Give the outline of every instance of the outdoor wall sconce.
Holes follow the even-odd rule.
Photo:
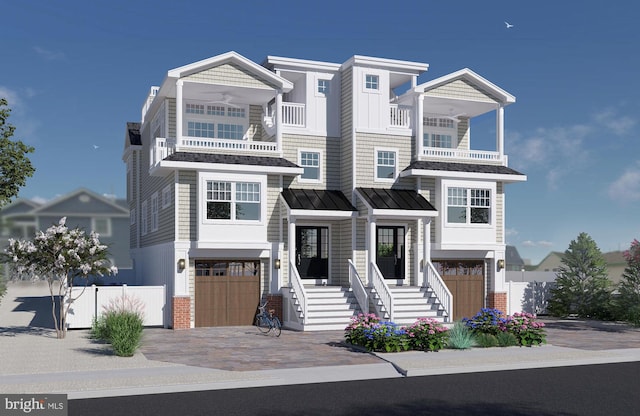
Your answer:
[[[184,258],[178,260],[178,267],[180,270],[184,270],[186,266],[186,262]]]
[[[505,265],[505,260],[503,259],[499,259],[497,262],[497,271],[504,269]]]
[[[277,271],[278,270],[281,268],[281,261],[279,258],[274,260],[274,267]]]

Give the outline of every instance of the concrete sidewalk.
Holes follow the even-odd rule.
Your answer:
[[[548,322],[547,339],[551,345],[529,348],[514,347],[506,348],[474,349],[465,351],[443,350],[435,353],[413,352],[386,354],[365,353],[342,343],[342,331],[307,332],[283,331],[281,338],[260,334],[254,327],[210,328],[176,331],[153,328],[146,329],[141,350],[132,358],[115,357],[108,346],[89,339],[87,330],[70,331],[65,340],[58,340],[46,317],[51,311],[41,287],[29,284],[19,285],[11,284],[8,293],[0,304],[0,348],[7,353],[0,369],[0,391],[4,393],[66,393],[70,399],[172,392],[266,386],[473,372],[621,362],[640,361],[640,330],[619,324],[572,320],[553,320]]]

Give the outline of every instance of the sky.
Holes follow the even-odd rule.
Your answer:
[[[126,121],[139,121],[141,108],[151,86],[161,84],[168,70],[232,50],[260,64],[267,55],[342,63],[355,54],[428,63],[430,69],[417,80],[421,83],[467,67],[515,96],[516,102],[505,109],[505,147],[510,167],[528,175],[527,182],[506,185],[506,243],[516,246],[521,256],[536,264],[552,251],[565,251],[581,232],[589,233],[603,252],[627,249],[634,238],[640,238],[640,145],[638,132],[640,113],[640,32],[637,28],[638,4],[634,1],[491,1],[463,0],[452,2],[421,0],[388,2],[367,0],[310,2],[300,1],[152,1],[120,0],[98,1],[4,0],[2,7],[2,32],[0,54],[0,96],[7,97],[12,112],[8,121],[16,127],[15,137],[36,148],[30,158],[37,171],[21,191],[19,197],[46,201],[81,187],[122,198],[126,195],[125,172],[122,154]],[[495,143],[495,116],[472,119],[471,145],[480,150],[486,137]]]

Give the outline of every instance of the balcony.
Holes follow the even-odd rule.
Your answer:
[[[444,148],[428,147],[422,147],[422,155],[424,158],[435,159],[444,159],[449,161],[464,162],[474,162],[496,164],[507,166],[507,156],[495,151],[472,150]]]
[[[390,126],[393,127],[409,128],[411,120],[410,115],[411,108],[407,106],[399,106],[396,104],[390,104]]]

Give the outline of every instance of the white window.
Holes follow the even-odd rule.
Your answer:
[[[456,187],[450,187],[447,191],[447,223],[474,224],[490,224],[491,200],[491,190],[487,189],[468,188]]]
[[[195,137],[200,137],[213,138],[215,137],[214,132],[214,123],[199,122],[193,121],[188,121],[187,126],[188,136]]]
[[[397,156],[397,152],[389,150],[376,150],[376,180],[392,181],[396,178]]]
[[[111,218],[97,217],[99,218],[92,218],[92,230],[100,235],[104,237],[111,236],[112,232],[111,227]]]
[[[171,185],[168,185],[163,188],[162,193],[162,207],[163,209],[169,207],[171,204]]]
[[[365,77],[365,90],[379,90],[379,77],[378,75],[366,74]]]
[[[217,137],[227,139],[235,139],[239,140],[243,138],[244,134],[244,127],[241,125],[228,124],[218,123],[218,132]]]
[[[186,106],[185,112],[188,114],[204,114],[204,105],[202,104],[193,104],[187,103]]]
[[[133,207],[130,211],[130,224],[133,225],[136,223],[136,209],[134,208]]]
[[[425,117],[423,123],[424,127],[423,140],[423,146],[426,147],[449,148],[455,148],[457,145],[456,123],[452,119],[435,117]]]
[[[208,107],[207,105],[207,115],[224,116],[225,114],[225,108],[226,107],[222,106],[209,105]]]
[[[299,162],[301,167],[303,167],[304,171],[300,179],[303,181],[310,181],[317,182],[321,181],[321,160],[320,152],[316,151],[300,151],[299,156]]]
[[[227,109],[227,113],[229,117],[244,118],[246,117],[246,112],[244,108],[238,108],[230,107]]]
[[[148,224],[147,220],[148,216],[148,204],[146,200],[141,203],[141,216],[140,220],[141,224],[141,235],[146,235],[148,232]]]
[[[206,220],[261,221],[261,188],[260,183],[252,182],[206,181]]]
[[[329,80],[325,79],[318,79],[317,82],[317,93],[322,96],[325,96],[329,94]]]
[[[184,109],[185,113],[183,129],[189,137],[215,138],[224,139],[242,139],[249,127],[248,120],[249,106],[227,106],[215,103],[210,104],[193,102],[186,102]]]
[[[157,192],[152,195],[151,200],[151,231],[157,231],[159,226],[159,220],[158,216],[159,209],[158,198],[158,194]]]

